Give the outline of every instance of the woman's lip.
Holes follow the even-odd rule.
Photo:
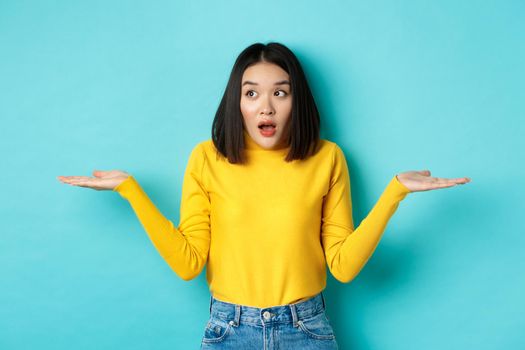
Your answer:
[[[258,127],[260,127],[262,125],[271,125],[275,127],[276,125],[276,123],[274,121],[270,120],[262,120],[258,123]]]
[[[276,127],[269,129],[267,129],[259,128],[259,131],[262,136],[267,137],[271,137],[275,135],[276,131]]]

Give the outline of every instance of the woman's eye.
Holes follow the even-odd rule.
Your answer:
[[[252,90],[249,90],[244,94],[249,97],[253,97],[256,96],[257,93],[256,92]],[[274,93],[276,96],[280,96],[277,94],[281,93],[280,97],[281,96],[283,97],[289,94],[285,91],[283,90],[279,90]]]

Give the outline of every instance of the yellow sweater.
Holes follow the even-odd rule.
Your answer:
[[[352,280],[364,266],[376,248],[388,222],[402,200],[410,191],[394,176],[367,217],[354,230],[348,168],[343,152],[336,143],[322,139],[319,152],[305,160],[288,163],[283,160],[289,149],[267,150],[260,146],[244,131],[248,164],[230,164],[224,157],[218,157],[211,139],[199,143],[193,148],[184,174],[179,226],[175,227],[156,207],[132,175],[114,189],[129,202],[152,242],[162,257],[180,278],[190,280],[198,276],[207,263],[206,276],[210,291],[215,298],[226,302],[262,308],[292,303],[316,295],[326,287],[326,265],[337,280],[346,283]]]

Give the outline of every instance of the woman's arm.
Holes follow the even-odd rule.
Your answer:
[[[178,228],[160,212],[131,174],[126,180],[116,187],[114,191],[119,193],[123,198],[127,199],[156,249],[172,269],[184,280],[191,280],[200,274],[207,260],[210,241],[210,223],[209,219],[210,207],[209,197],[203,185],[202,178],[205,160],[202,148],[198,145],[192,150],[184,176],[180,214],[180,223]]]
[[[428,177],[431,172],[425,171],[420,173],[414,172],[406,172],[393,177],[370,212],[355,230],[353,222],[350,183],[347,164],[342,150],[336,145],[333,156],[333,169],[329,191],[324,200],[322,218],[321,238],[327,263],[331,272],[335,278],[344,283],[350,282],[362,269],[375,250],[390,219],[397,209],[401,201],[411,192],[450,187],[456,184],[470,182],[469,178],[453,179],[440,179]]]
[[[331,273],[338,280],[344,283],[348,283],[357,276],[376,248],[390,218],[396,210],[400,202],[410,191],[399,182],[394,176],[375,205],[367,216],[355,230],[353,221],[350,185],[348,170],[346,160],[340,148],[336,146],[334,157],[334,162],[330,189],[324,200],[321,231],[321,238],[327,263]]]
[[[374,251],[378,244],[389,220],[396,210],[400,202],[410,191],[397,180],[394,176],[368,215],[355,230],[352,215],[352,206],[350,190],[350,180],[344,154],[337,145],[334,152],[332,177],[328,194],[324,197],[321,231],[321,239],[328,267],[335,278],[344,283],[350,282],[359,273]]]

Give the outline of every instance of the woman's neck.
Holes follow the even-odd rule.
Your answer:
[[[269,149],[263,147],[258,144],[249,134],[246,130],[243,131],[244,137],[244,139],[245,149],[249,151],[262,151],[278,153],[282,153],[286,154],[290,150],[290,146],[282,146],[282,145],[275,148]]]

